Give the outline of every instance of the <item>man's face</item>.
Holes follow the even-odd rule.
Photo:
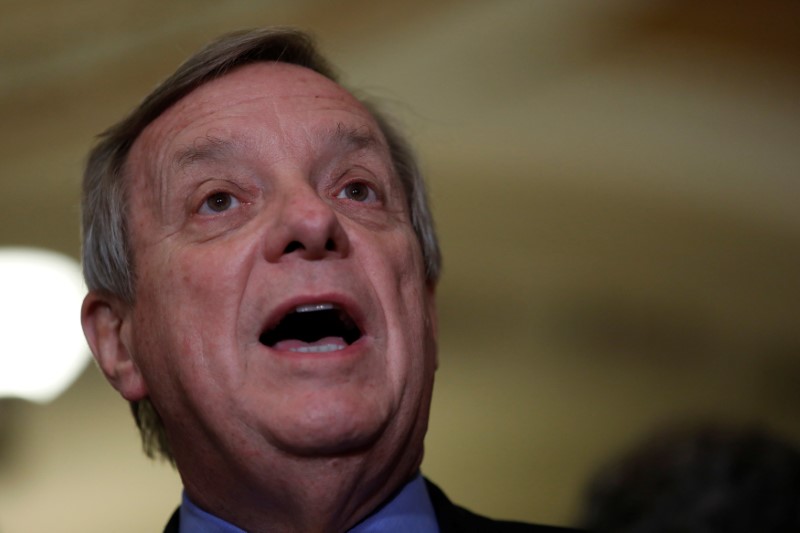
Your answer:
[[[370,113],[341,87],[310,70],[291,65],[258,63],[240,69],[198,88],[148,126],[132,147],[126,175],[130,181],[128,215],[136,276],[136,301],[121,324],[121,339],[143,379],[140,392],[122,391],[129,399],[149,396],[163,418],[178,461],[253,461],[255,457],[331,455],[376,447],[405,449],[410,455],[421,454],[436,363],[433,288],[426,284],[420,247],[412,228],[402,186],[394,174],[386,142]]]

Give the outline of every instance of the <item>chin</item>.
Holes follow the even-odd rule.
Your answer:
[[[375,402],[360,398],[330,398],[317,400],[315,405],[307,405],[301,410],[295,410],[294,415],[282,421],[270,432],[275,441],[274,445],[287,453],[300,456],[328,456],[354,454],[371,449],[384,433],[391,417],[390,410],[384,406],[376,407]]]

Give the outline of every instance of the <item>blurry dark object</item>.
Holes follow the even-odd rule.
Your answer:
[[[800,450],[760,428],[732,428],[713,425],[675,428],[656,433],[626,455],[602,469],[590,482],[585,498],[581,524],[589,530],[604,533],[800,533]]]

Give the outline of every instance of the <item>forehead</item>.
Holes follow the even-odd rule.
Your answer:
[[[204,136],[236,137],[251,130],[257,124],[267,124],[286,132],[311,133],[316,126],[322,127],[327,122],[340,120],[355,128],[366,126],[376,137],[382,137],[380,129],[369,111],[356,98],[335,82],[307,68],[291,64],[258,62],[240,67],[225,75],[201,85],[164,112],[145,128],[133,144],[128,162],[135,165],[147,162],[161,166],[168,163],[169,153],[177,148],[176,144],[193,142]]]

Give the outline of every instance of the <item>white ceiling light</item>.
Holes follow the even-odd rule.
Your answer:
[[[86,291],[83,283],[79,264],[72,258],[53,252],[28,248],[0,248],[0,397],[12,396],[39,402],[47,402],[58,396],[78,377],[91,357],[80,325],[80,306]]]

